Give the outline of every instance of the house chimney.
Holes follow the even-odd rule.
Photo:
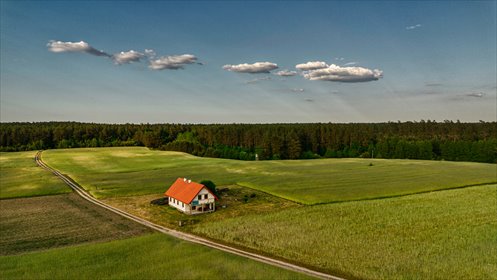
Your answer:
[[[191,183],[191,180],[188,180],[188,183]]]
[[[185,178],[183,178],[183,181],[186,182],[188,180]]]

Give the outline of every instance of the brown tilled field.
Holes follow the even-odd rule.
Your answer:
[[[0,200],[0,255],[9,255],[69,245],[91,242],[99,242],[125,238],[150,232],[149,229],[90,203],[73,193],[49,196]]]

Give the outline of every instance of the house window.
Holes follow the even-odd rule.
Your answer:
[[[202,195],[198,195],[198,200],[201,200],[202,199]]]
[[[182,201],[182,207],[184,207],[184,203]]]
[[[207,199],[208,198],[208,194],[205,194],[204,197],[204,199]]]

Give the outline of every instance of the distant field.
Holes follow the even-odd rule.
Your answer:
[[[285,210],[272,214],[253,216],[247,216],[208,223],[194,228],[194,232],[214,239],[265,252],[351,278],[372,279],[497,279],[497,185],[434,192],[394,198],[311,206]]]
[[[37,151],[30,151],[28,152],[0,153],[0,199],[7,198],[36,196],[45,195],[65,193],[70,193],[71,189],[65,185],[62,181],[57,178],[50,173],[38,167],[33,159]]]
[[[74,193],[68,194],[27,198],[0,200],[0,255],[14,254],[91,242],[100,242],[126,238],[152,232],[149,229],[86,201]]]
[[[230,254],[180,240],[161,234],[153,234],[140,237],[103,243],[55,249],[47,251],[15,256],[0,256],[0,279],[312,279],[306,276]]]
[[[187,177],[197,181],[204,179],[211,179],[219,185],[229,185],[236,184],[256,189],[285,198],[306,204],[312,204],[393,196],[497,181],[495,164],[456,162],[410,160],[332,159],[281,161],[240,161],[223,159],[201,158],[182,153],[174,152],[154,151],[138,147],[108,148],[50,150],[43,152],[43,158],[49,165],[69,175],[98,198],[155,194],[163,193],[177,177]]]

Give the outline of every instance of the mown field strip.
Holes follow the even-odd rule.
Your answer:
[[[97,200],[90,195],[66,176],[54,169],[44,163],[41,158],[41,151],[36,154],[35,159],[38,165],[54,174],[61,179],[77,193],[85,199],[101,207],[134,221],[160,232],[170,235],[174,237],[220,250],[242,256],[265,263],[320,278],[324,279],[343,280],[343,278],[320,272],[268,257],[231,247],[189,234],[166,228],[162,226],[155,224],[111,206]]]

